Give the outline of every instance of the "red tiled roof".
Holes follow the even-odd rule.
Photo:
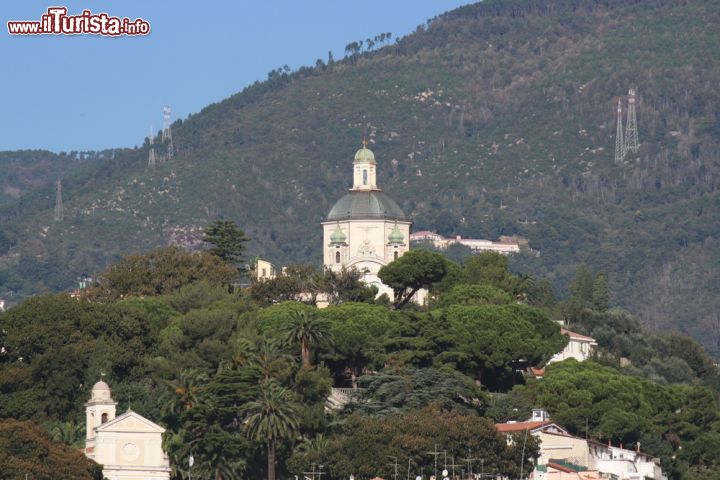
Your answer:
[[[530,367],[529,369],[531,374],[535,376],[536,377],[543,377],[546,369],[542,368]]]
[[[595,342],[595,339],[591,337],[583,335],[573,332],[561,327],[561,333],[564,335],[568,335],[570,338],[580,340]]]
[[[533,430],[537,428],[552,424],[554,422],[546,421],[532,421],[528,422],[501,423],[495,425],[498,431],[504,433],[519,432],[527,430]]]
[[[547,466],[554,469],[567,473],[578,473],[574,470],[565,466],[555,463],[548,462]]]

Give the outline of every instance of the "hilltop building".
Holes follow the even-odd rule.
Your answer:
[[[376,162],[373,152],[367,148],[367,143],[363,142],[363,147],[356,152],[353,163],[353,185],[347,194],[337,201],[322,224],[323,232],[323,263],[325,268],[335,271],[354,268],[361,273],[363,281],[378,288],[380,294],[387,293],[392,299],[392,290],[381,282],[377,275],[381,267],[400,257],[409,250],[410,229],[411,223],[396,202],[382,191],[377,184],[376,175]]]
[[[498,242],[484,239],[477,239],[463,238],[459,235],[454,238],[446,238],[437,233],[429,231],[419,231],[410,235],[411,242],[428,242],[438,249],[445,250],[449,245],[458,244],[463,245],[469,248],[475,253],[485,251],[492,251],[505,255],[520,252],[520,243],[516,237],[501,236]]]
[[[162,449],[162,435],[165,429],[131,410],[116,418],[116,402],[112,399],[110,387],[103,381],[99,381],[93,386],[90,399],[86,404],[86,440],[85,455],[103,466],[103,476],[110,480],[168,480],[171,472],[168,457]]]
[[[569,341],[563,350],[555,354],[548,362],[548,364],[565,360],[569,358],[573,358],[578,361],[584,361],[589,359],[595,351],[598,345],[594,338],[573,332],[561,327],[561,333],[569,338]]]
[[[251,269],[251,274],[256,281],[271,280],[275,278],[277,274],[277,268],[269,261],[257,258],[254,263]]]

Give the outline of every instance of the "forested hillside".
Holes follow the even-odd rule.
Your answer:
[[[514,268],[549,277],[562,291],[580,262],[605,273],[616,303],[630,309],[652,328],[681,330],[695,337],[716,356],[720,354],[717,286],[720,282],[720,212],[717,188],[720,171],[720,95],[715,87],[720,74],[720,4],[709,0],[580,0],[485,1],[443,14],[402,39],[350,45],[345,60],[323,59],[294,73],[280,68],[263,81],[172,126],[177,158],[154,168],[147,167],[147,147],[116,151],[114,156],[64,181],[65,221],[53,223],[54,192],[51,185],[3,202],[0,216],[0,296],[12,291],[26,293],[71,287],[78,275],[96,272],[123,253],[173,243],[192,244],[202,226],[220,217],[237,221],[253,240],[250,248],[277,263],[320,259],[320,221],[350,183],[350,162],[365,130],[378,160],[378,182],[412,216],[416,229],[433,229],[443,234],[495,238],[506,233],[528,237],[532,251],[513,257]],[[631,88],[637,88],[640,151],[616,165],[613,159],[616,102]]]
[[[163,445],[170,457],[174,480],[263,478],[274,453],[280,480],[322,464],[329,479],[389,477],[393,469],[386,456],[391,455],[413,472],[432,472],[436,458],[429,454],[435,446],[458,458],[470,449],[488,471],[514,479],[533,469],[538,452],[534,435],[509,443],[492,423],[529,419],[533,408],[543,408],[574,435],[645,451],[660,459],[664,475],[673,480],[715,479],[720,468],[720,371],[698,343],[677,333],[651,333],[626,311],[608,308],[608,293],[602,277],[580,268],[572,281],[572,297],[558,304],[546,282],[510,273],[507,258],[488,251],[455,264],[438,254],[416,249],[380,270],[379,276],[387,285],[393,276],[399,284],[394,303],[360,281],[357,271],[331,272],[307,264],[280,276],[229,292],[239,272],[218,254],[230,252],[218,240],[209,251],[186,253],[174,246],[124,258],[101,274],[98,282],[76,299],[66,294],[37,295],[0,314],[0,424],[0,448],[23,426],[30,432],[12,452],[10,472],[21,462],[38,478],[46,478],[49,436],[72,447],[83,446],[86,401],[98,377],[107,379],[120,412],[130,408],[166,427]],[[548,363],[569,341],[553,318],[562,310],[574,330],[594,335],[599,346],[589,359]],[[429,305],[399,304],[398,299],[418,282],[429,282]],[[78,454],[63,459],[67,469],[92,469]],[[329,299],[329,307],[318,310],[311,300],[322,293]],[[528,367],[546,367],[542,381],[528,374]],[[331,387],[347,387],[345,402],[332,395]],[[189,454],[196,460],[191,473],[186,468]],[[274,430],[262,430],[261,421]]]

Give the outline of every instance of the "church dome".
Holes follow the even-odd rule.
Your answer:
[[[364,146],[356,152],[354,159],[354,163],[376,163],[374,155],[372,151],[365,146]]]
[[[328,214],[327,221],[335,221],[355,219],[386,219],[400,221],[406,221],[406,217],[402,210],[395,201],[381,191],[351,191],[336,202]]]
[[[92,389],[93,392],[104,391],[110,391],[110,389],[109,385],[105,382],[101,380],[94,384],[94,385]]]

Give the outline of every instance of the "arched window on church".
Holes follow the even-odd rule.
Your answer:
[[[368,183],[368,174],[367,170],[363,170],[363,185],[367,185]]]
[[[338,250],[335,254],[335,261],[337,264],[341,263],[341,255],[339,251]]]
[[[108,413],[102,413],[101,418],[101,424],[103,424],[107,422],[108,420]]]
[[[394,251],[394,260],[397,260],[399,256],[399,255],[398,251]]]

